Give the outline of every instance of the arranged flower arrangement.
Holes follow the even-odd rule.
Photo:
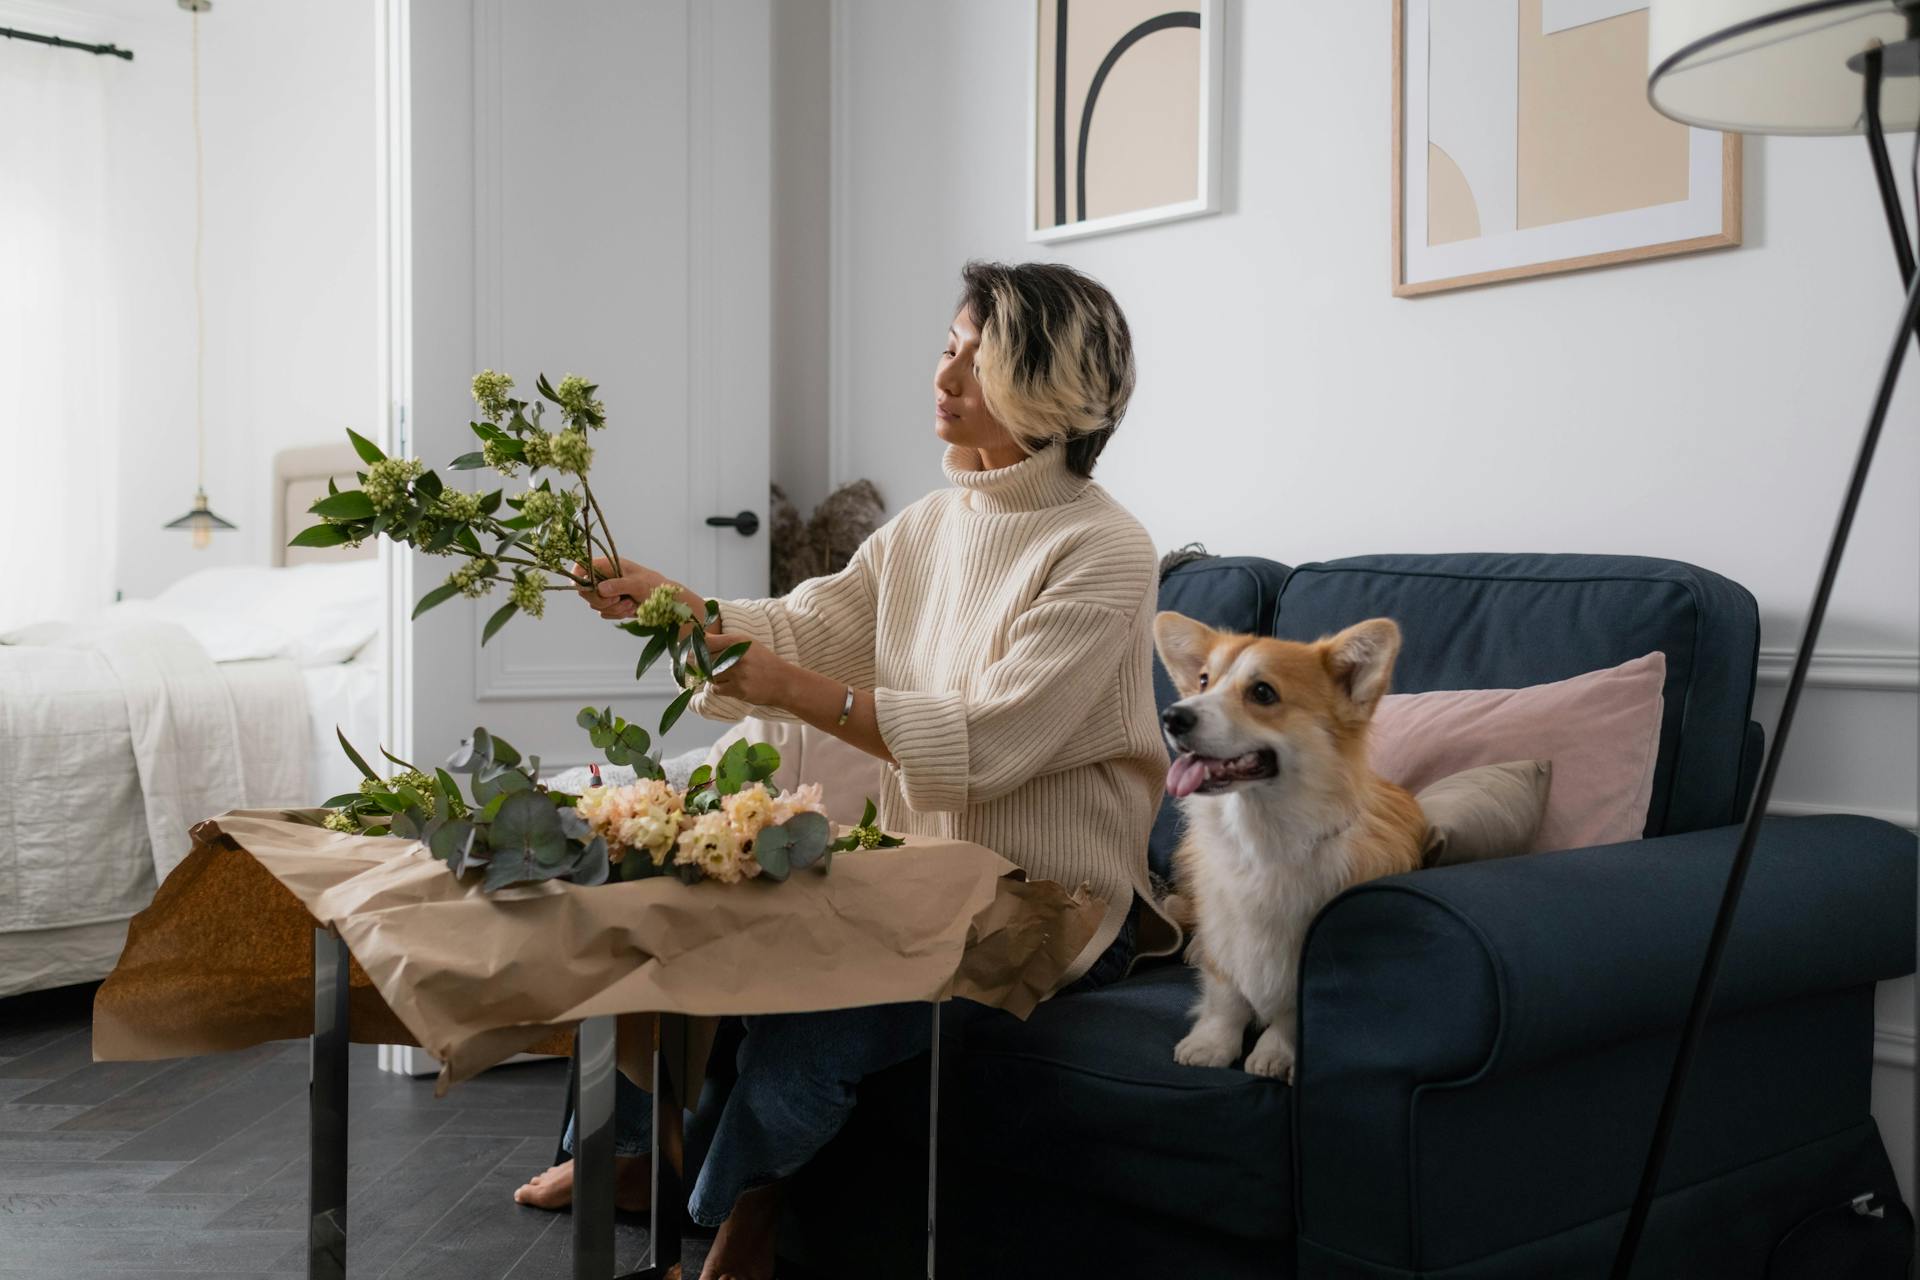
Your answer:
[[[332,830],[420,839],[456,876],[484,872],[483,891],[552,878],[589,885],[672,873],[685,881],[785,880],[795,869],[829,868],[834,852],[903,844],[877,829],[870,799],[860,825],[836,840],[816,784],[783,793],[769,783],[781,760],[771,744],[735,742],[714,767],[697,768],[684,789],[668,786],[649,732],[606,709],[584,708],[575,719],[611,763],[635,769],[633,785],[593,787],[580,796],[553,790],[540,780],[539,764],[482,728],[432,775],[381,749],[402,772],[383,779],[341,734],[341,746],[365,778],[357,791],[329,799],[323,824]],[[529,487],[515,495],[454,489],[416,459],[388,457],[376,444],[349,429],[352,446],[367,465],[357,489],[330,488],[309,510],[322,520],[291,539],[295,547],[355,546],[380,536],[430,555],[462,558],[444,581],[419,599],[413,617],[457,596],[479,599],[504,584],[508,597],[481,629],[483,645],[517,614],[543,617],[546,592],[593,589],[601,578],[598,562],[621,565],[608,521],[588,482],[594,452],[588,434],[607,425],[597,386],[575,375],[535,383],[542,401],[515,400],[513,378],[487,369],[471,381],[480,419],[469,424],[482,447],[452,460],[450,471],[489,469],[511,479],[525,468]],[[710,653],[705,630],[719,621],[719,603],[705,599],[700,613],[663,584],[619,628],[644,641],[635,678],[666,656],[680,691],[662,712],[657,733],[665,735],[700,688],[738,663],[750,641]],[[542,426],[550,404],[562,426],[553,432]],[[463,794],[454,774],[469,775],[471,795]]]
[[[457,876],[480,872],[483,892],[554,878],[587,885],[670,874],[688,883],[710,879],[730,884],[761,877],[780,882],[807,866],[826,872],[835,852],[897,846],[903,842],[878,830],[871,801],[860,824],[836,840],[817,783],[783,792],[768,781],[779,765],[779,753],[768,744],[733,743],[715,766],[700,766],[682,789],[650,776],[626,785],[593,787],[578,795],[552,789],[540,780],[539,757],[524,757],[508,743],[479,728],[445,766],[429,773],[382,750],[403,771],[383,779],[343,736],[340,745],[365,778],[357,790],[330,798],[322,825],[333,831],[418,839]],[[470,798],[453,774],[470,775]]]

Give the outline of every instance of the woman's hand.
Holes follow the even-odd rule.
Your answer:
[[[620,620],[633,616],[638,603],[666,580],[663,575],[622,557],[617,574],[608,558],[601,557],[594,560],[591,575],[585,566],[576,566],[577,576],[601,579],[595,589],[580,589],[578,594],[605,619]]]
[[[713,679],[712,684],[719,693],[759,706],[790,709],[790,698],[798,668],[778,656],[769,645],[752,644],[733,666]],[[730,646],[750,638],[714,632],[706,636],[708,652],[716,658]]]

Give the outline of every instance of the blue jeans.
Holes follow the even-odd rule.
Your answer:
[[[916,1002],[807,1013],[756,1016],[744,1019],[747,1031],[737,1056],[738,1079],[726,1101],[690,1197],[689,1211],[695,1222],[714,1228],[724,1221],[741,1193],[794,1174],[839,1131],[853,1108],[857,1084],[866,1077],[930,1050],[932,1013],[925,1002]],[[623,1074],[616,1073],[615,1152],[624,1157],[645,1155],[651,1148],[651,1098]],[[1124,975],[1135,951],[1134,922],[1131,913],[1115,940],[1082,978],[1054,998],[1065,998],[1109,984]],[[957,998],[942,1007],[942,1030],[957,1030],[993,1009]],[[575,1124],[570,1117],[562,1145],[569,1154],[574,1150]]]

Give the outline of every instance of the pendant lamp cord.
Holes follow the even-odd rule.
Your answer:
[[[195,322],[196,458],[196,492],[204,494],[204,302],[202,278],[202,265],[204,230],[204,169],[200,111],[200,14],[196,10],[192,15],[191,66],[191,114],[194,145],[195,185],[193,270]]]

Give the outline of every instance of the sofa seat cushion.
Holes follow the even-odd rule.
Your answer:
[[[1188,1032],[1196,972],[1183,965],[1160,965],[1104,989],[1048,1001],[1024,1023],[1000,1014],[971,1025],[944,1088],[943,1130],[956,1132],[968,1165],[994,1171],[1001,1196],[1079,1196],[1240,1237],[1269,1240],[1290,1239],[1294,1229],[1289,1088],[1282,1083],[1238,1070],[1185,1067],[1173,1062],[1173,1045]]]

